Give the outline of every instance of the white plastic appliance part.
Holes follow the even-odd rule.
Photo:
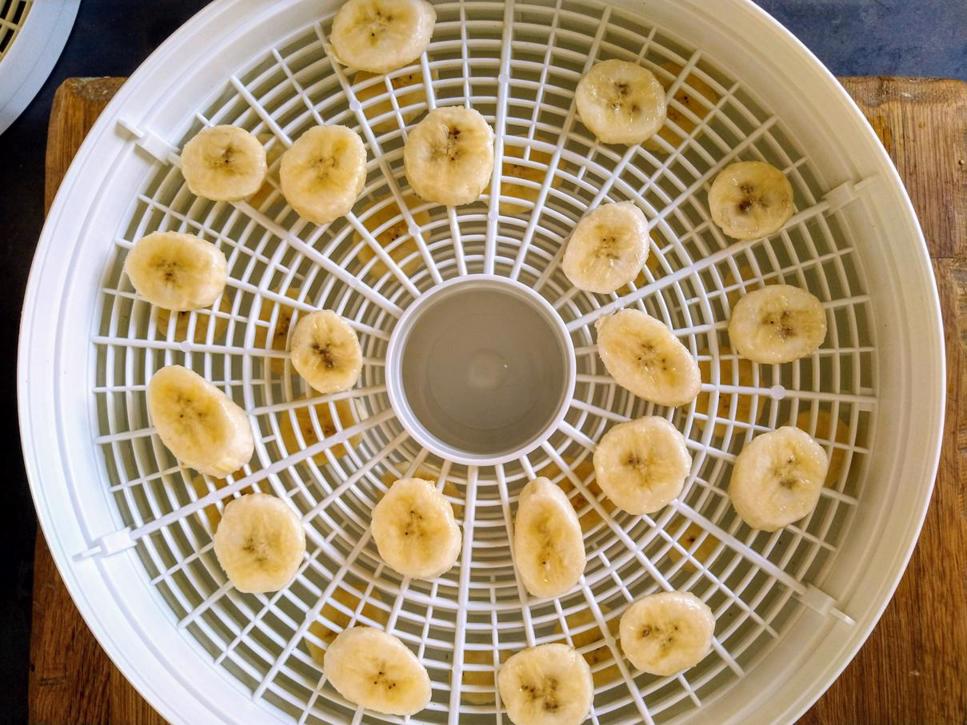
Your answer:
[[[0,134],[12,123],[35,97],[52,70],[63,49],[74,23],[80,0],[0,0]]]
[[[24,308],[18,371],[24,455],[40,522],[71,595],[102,646],[154,707],[173,722],[398,722],[351,706],[323,679],[317,659],[334,633],[355,622],[397,634],[429,668],[434,698],[418,722],[509,722],[493,688],[493,672],[509,654],[534,643],[569,641],[594,663],[593,722],[791,722],[821,694],[860,647],[888,602],[916,541],[933,485],[941,437],[945,383],[941,319],[927,251],[908,198],[879,142],[836,80],[788,33],[750,2],[546,0],[440,2],[434,40],[420,61],[385,78],[360,76],[332,62],[325,43],[337,3],[324,0],[222,0],[208,7],[162,45],[120,91],[88,135],[61,187],[37,250]],[[257,442],[252,463],[224,481],[178,466],[147,422],[144,391],[151,374],[169,362],[186,364],[219,386],[251,414]],[[726,494],[731,462],[750,437],[785,424],[800,425],[830,451],[833,471],[814,514],[774,534],[751,531],[736,518]],[[476,204],[447,209],[414,198],[402,172],[402,146],[407,129],[430,107],[470,103],[494,125],[498,162],[489,188]],[[668,416],[686,437],[695,464],[679,499],[652,517],[616,512],[594,482],[589,453],[610,424],[649,412]],[[215,561],[210,539],[226,499],[254,488],[281,496],[304,516],[309,551],[292,585],[273,595],[244,595],[234,590]],[[626,395],[606,374],[595,351],[594,321],[618,307],[637,307],[665,321],[699,361],[705,383],[695,403],[670,411]],[[369,533],[370,511],[395,477],[416,474],[435,480],[453,504],[465,536],[459,564],[432,583],[402,579],[382,564]],[[528,598],[515,577],[508,540],[518,491],[533,475],[546,475],[568,492],[582,520],[590,563],[576,590],[554,601]],[[278,156],[303,130],[320,123],[345,123],[363,135],[369,152],[369,180],[350,216],[321,228],[298,219],[277,190]],[[122,268],[134,240],[158,228],[196,233],[225,250],[232,279],[213,309],[171,317],[138,298]],[[675,677],[637,673],[621,655],[614,625],[630,600],[664,589],[687,589],[708,602],[717,619],[713,650],[698,666]],[[726,325],[731,307],[743,292],[773,282],[797,283],[819,296],[828,312],[829,334],[815,355],[783,366],[751,365],[730,351]],[[593,63],[606,57],[641,62],[666,85],[672,113],[662,135],[640,147],[601,146],[574,116],[574,85]],[[574,290],[559,270],[560,250],[577,219],[600,202],[637,202],[651,223],[651,258],[637,281],[609,297]],[[212,203],[191,195],[179,171],[179,149],[199,128],[219,122],[244,126],[264,141],[272,167],[267,186],[247,203]],[[734,243],[710,223],[705,192],[718,170],[734,159],[765,159],[782,169],[795,188],[796,214],[781,231],[765,239]],[[290,316],[319,307],[334,309],[361,328],[365,367],[354,390],[325,397],[310,392],[285,358]],[[505,437],[479,431],[453,398],[466,399],[493,429],[523,421]],[[481,311],[481,294],[510,306],[505,332]],[[534,352],[506,342],[520,323],[541,346]],[[525,406],[506,390],[510,383],[534,398]]]

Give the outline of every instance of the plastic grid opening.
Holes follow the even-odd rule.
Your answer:
[[[804,606],[801,598],[832,558],[857,501],[875,413],[873,318],[848,228],[782,123],[710,59],[637,16],[593,2],[467,2],[440,3],[434,41],[419,63],[378,78],[334,66],[324,50],[331,16],[287,39],[227,82],[218,97],[198,112],[182,138],[166,139],[175,150],[205,125],[229,122],[254,132],[267,147],[271,168],[267,185],[247,203],[213,203],[191,195],[173,158],[159,163],[134,200],[104,280],[103,304],[95,326],[97,439],[123,520],[132,527],[147,576],[198,646],[261,699],[301,722],[347,721],[362,715],[322,679],[318,658],[334,635],[354,622],[384,628],[402,638],[429,668],[435,695],[421,722],[494,721],[494,671],[509,654],[531,644],[566,640],[591,661],[596,690],[592,722],[668,721],[735,683],[772,646]],[[567,322],[578,357],[578,384],[565,423],[540,449],[500,467],[466,467],[433,456],[410,441],[389,406],[382,367],[389,335],[403,308],[437,283],[470,273],[490,273],[519,280],[542,294]],[[172,362],[189,365],[249,410],[257,429],[256,456],[238,475],[219,481],[180,467],[148,425],[143,390],[153,371]],[[817,509],[805,520],[773,534],[752,531],[736,518],[725,493],[733,459],[751,437],[786,423],[812,433],[832,455],[832,474]],[[497,131],[497,174],[479,202],[454,209],[420,202],[409,191],[401,164],[406,131],[428,108],[466,102],[484,114]],[[652,413],[667,415],[685,435],[695,463],[681,498],[652,517],[618,513],[595,485],[589,458],[594,444],[613,422]],[[225,500],[253,489],[287,497],[304,516],[309,544],[306,560],[291,587],[272,595],[243,595],[231,588],[214,557],[210,541]],[[700,362],[704,384],[696,403],[676,410],[654,407],[617,388],[597,358],[592,327],[598,317],[624,305],[638,307],[669,324]],[[368,534],[369,511],[395,477],[417,474],[436,480],[463,523],[468,542],[456,567],[432,583],[404,580],[383,565]],[[508,543],[518,490],[532,476],[545,475],[566,489],[582,521],[590,561],[578,589],[556,601],[529,599],[515,578]],[[278,158],[297,135],[319,123],[345,123],[367,140],[370,173],[362,196],[347,217],[322,228],[302,220],[285,204],[278,187]],[[627,602],[667,587],[690,590],[711,605],[717,620],[714,650],[699,666],[669,679],[635,673],[617,648],[617,622]],[[209,310],[170,315],[137,298],[122,271],[125,252],[136,239],[160,228],[194,233],[217,244],[228,256],[231,277],[225,295]],[[821,298],[830,315],[826,344],[812,357],[781,367],[741,361],[729,348],[726,326],[731,307],[742,293],[776,281],[802,285]],[[598,203],[636,199],[653,225],[649,263],[635,282],[609,298],[573,290],[558,267],[563,243],[577,219]],[[670,121],[653,141],[629,148],[599,145],[576,118],[571,101],[577,80],[593,63],[609,58],[633,59],[653,71],[669,91]],[[797,213],[782,231],[764,240],[730,243],[710,221],[704,192],[719,168],[734,159],[770,161],[784,171],[796,190]],[[354,320],[366,359],[361,382],[350,392],[322,397],[309,391],[286,359],[286,337],[294,315],[321,306]]]
[[[1,0],[0,5],[0,60],[6,54],[26,20],[34,0]]]

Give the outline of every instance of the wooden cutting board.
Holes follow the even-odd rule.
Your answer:
[[[868,642],[834,685],[804,717],[802,723],[967,723],[967,422],[967,330],[967,82],[897,78],[843,78],[842,83],[862,107],[898,168],[917,210],[928,241],[941,294],[947,346],[948,395],[945,443],[937,485],[918,547],[895,596]],[[29,694],[30,723],[163,723],[162,719],[147,705],[103,653],[77,612],[58,575],[42,535],[37,534]],[[56,92],[51,114],[46,161],[46,202],[48,207],[71,160],[87,131],[124,79],[68,79]]]

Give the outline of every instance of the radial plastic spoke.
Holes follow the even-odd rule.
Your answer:
[[[402,312],[400,307],[386,298],[363,281],[353,276],[332,261],[309,244],[294,235],[263,214],[246,203],[240,202],[235,206],[252,219],[257,221],[266,229],[285,241],[292,247],[322,267],[328,273],[339,279],[372,302],[381,307],[391,314],[398,317]]]
[[[534,646],[536,641],[533,622],[529,604],[529,596],[521,581],[516,564],[513,546],[509,546],[509,553],[513,567],[515,582],[519,599],[522,605],[521,610],[527,646]],[[507,540],[512,543],[514,535],[513,518],[511,514],[509,497],[503,465],[497,465],[496,470],[496,477],[501,503],[501,507],[507,533]]]
[[[310,397],[286,400],[274,404],[253,408],[249,413],[256,416],[293,410],[314,408],[319,405],[342,400],[361,399],[385,393],[386,389],[385,384],[363,388],[352,388],[346,391]]]
[[[497,242],[496,237],[505,150],[506,122],[509,88],[511,77],[510,61],[512,52],[514,9],[514,0],[506,0],[504,5],[503,32],[499,73],[497,77],[498,88],[495,123],[494,164],[490,183],[488,219],[486,236],[484,262],[484,274],[493,274]]]
[[[608,626],[596,598],[587,583],[586,578],[582,575],[578,585],[583,591],[585,600],[612,656],[615,664],[619,669],[638,711],[644,722],[653,725],[654,721],[641,693],[635,682],[634,676],[630,669],[626,660]]]
[[[451,678],[449,709],[449,721],[452,725],[458,722],[460,717],[460,684],[462,680],[464,653],[466,618],[473,555],[474,507],[476,502],[478,471],[477,467],[471,466],[468,471],[462,545],[459,578],[458,610],[453,642],[453,668]]]
[[[309,446],[302,450],[278,461],[266,468],[258,470],[185,506],[148,523],[134,529],[130,533],[131,539],[135,540],[167,526],[180,519],[199,511],[207,506],[229,497],[246,487],[263,480],[273,474],[287,469],[297,463],[312,457],[332,446],[343,444],[349,439],[367,430],[392,417],[393,411],[387,410],[361,423],[341,431],[331,437]]]

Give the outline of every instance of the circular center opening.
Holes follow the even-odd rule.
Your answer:
[[[547,303],[524,286],[506,281],[466,278],[439,288],[417,302],[401,323],[401,338],[398,343],[398,374],[394,376],[402,394],[403,419],[433,440],[427,442],[444,455],[465,454],[471,457],[487,457],[518,451],[537,440],[557,419],[570,392],[573,367],[567,330]]]

